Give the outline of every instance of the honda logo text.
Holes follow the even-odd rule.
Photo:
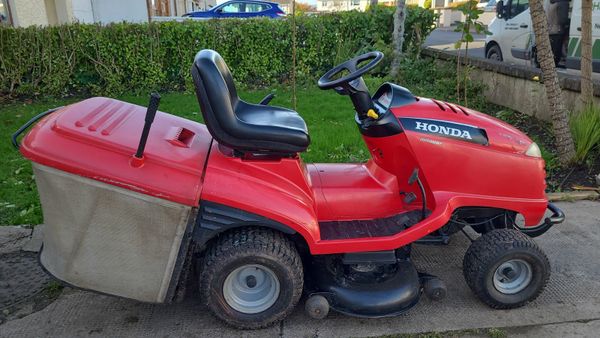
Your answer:
[[[429,131],[427,132],[441,134],[449,136],[458,137],[465,139],[472,140],[472,138],[469,131],[435,124],[416,121],[416,130]]]

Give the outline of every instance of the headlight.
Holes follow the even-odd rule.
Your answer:
[[[525,153],[525,155],[533,157],[541,158],[542,156],[541,151],[538,145],[534,142],[529,146],[529,147]]]

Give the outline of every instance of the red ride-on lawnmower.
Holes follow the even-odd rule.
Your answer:
[[[423,292],[436,301],[447,293],[441,279],[416,270],[409,256],[412,243],[447,244],[450,235],[470,226],[482,236],[473,241],[464,258],[464,277],[475,294],[492,308],[516,308],[539,296],[550,275],[549,259],[531,239],[564,220],[564,213],[546,200],[544,164],[538,146],[518,130],[487,115],[447,102],[417,97],[398,85],[385,83],[371,96],[361,76],[375,67],[384,56],[379,52],[366,53],[331,69],[318,82],[319,87],[349,96],[356,110],[355,121],[372,158],[365,163],[305,164],[298,155],[309,147],[310,139],[305,122],[294,110],[269,106],[270,96],[257,105],[245,102],[238,97],[231,73],[220,55],[208,49],[198,53],[191,70],[205,125],[157,111],[160,96],[153,95],[148,109],[108,98],[93,98],[38,115],[12,135],[17,148],[19,134],[43,117],[23,139],[20,152],[32,161],[46,224],[40,262],[50,274],[70,285],[147,302],[168,303],[184,296],[189,273],[196,271],[202,298],[215,316],[238,328],[261,328],[287,317],[305,291],[308,315],[322,319],[330,309],[350,315],[372,317],[396,315],[415,305]],[[544,219],[547,208],[553,215]]]

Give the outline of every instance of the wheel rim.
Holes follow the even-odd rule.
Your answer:
[[[488,54],[488,59],[494,60],[496,61],[500,61],[500,58],[498,53],[494,52],[490,52],[489,56]]]
[[[241,266],[234,270],[227,276],[223,285],[223,293],[225,300],[229,306],[238,311],[247,314],[255,314],[266,310],[272,306],[279,297],[280,289],[280,283],[274,272],[270,269],[262,265],[256,264],[250,264]]]
[[[530,283],[532,279],[532,269],[529,263],[520,259],[514,259],[502,263],[495,271],[493,278],[494,287],[500,292],[506,294],[515,294],[525,289]]]

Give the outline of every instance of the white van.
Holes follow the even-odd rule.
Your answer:
[[[493,34],[486,36],[485,54],[486,58],[517,64],[537,66],[535,55],[535,41],[529,7],[529,0],[506,0],[497,2],[497,17],[490,23],[488,30]],[[581,32],[581,0],[573,0],[570,15],[571,19],[568,43],[565,47],[566,51],[566,68],[580,69],[581,48],[580,44]],[[594,2],[592,24],[594,72],[600,72],[600,25],[600,6]],[[545,0],[545,8],[549,1]]]

